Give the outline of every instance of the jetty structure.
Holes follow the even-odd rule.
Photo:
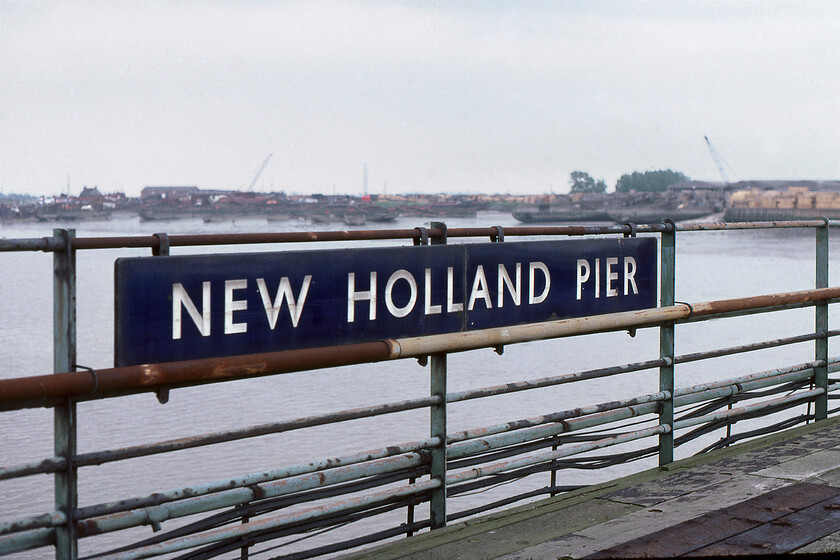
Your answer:
[[[598,193],[575,193],[567,195],[545,195],[533,204],[523,204],[513,211],[514,218],[523,223],[589,223],[596,222],[629,223],[647,223],[670,219],[677,221],[689,221],[712,217],[727,222],[776,221],[816,218],[840,219],[840,181],[813,181],[809,180],[771,181],[750,180],[734,182],[715,182],[691,180],[671,185],[663,192]]]
[[[836,430],[840,359],[829,352],[830,340],[840,334],[829,322],[840,288],[829,284],[830,239],[840,223],[829,218],[786,221],[453,227],[441,221],[406,229],[88,236],[57,227],[50,236],[0,239],[0,258],[24,288],[7,298],[3,329],[26,328],[26,337],[52,337],[52,349],[31,353],[22,341],[11,370],[0,376],[0,429],[6,445],[0,469],[0,554],[12,558],[321,558],[345,554],[365,558],[516,558],[672,556],[838,549],[840,443]],[[785,246],[798,272],[779,291],[764,291],[759,270],[783,267],[775,255],[750,254],[741,286],[704,281],[704,298],[684,298],[677,256],[684,239],[702,243],[728,236]],[[713,249],[695,266],[705,274],[725,255]],[[703,328],[719,336],[691,345]],[[114,340],[102,353],[104,324]],[[737,281],[731,267],[716,280]]]

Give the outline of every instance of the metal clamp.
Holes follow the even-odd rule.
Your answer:
[[[674,220],[669,218],[662,219],[662,223],[666,225],[667,227],[666,231],[671,232],[676,232],[676,224]]]
[[[420,235],[420,238],[413,238],[413,246],[428,245],[429,241],[428,229],[424,227],[416,227],[413,229],[419,231]]]
[[[504,230],[502,226],[493,226],[496,230],[496,234],[491,234],[490,237],[491,242],[504,242]]]
[[[635,238],[637,233],[637,225],[631,222],[628,222],[623,225],[629,228],[629,232],[624,233],[624,237],[627,238]]]
[[[156,394],[157,398],[160,404],[165,404],[169,401],[170,389],[168,386],[161,386],[157,389]]]
[[[158,243],[157,247],[152,247],[152,252],[153,256],[168,256],[170,253],[170,240],[168,234],[164,233],[155,233],[152,235],[158,239]]]
[[[442,233],[440,237],[436,240],[432,240],[432,244],[439,245],[443,245],[447,244],[447,225],[443,222],[431,222],[431,227],[433,228],[440,229]]]
[[[675,305],[677,304],[684,305],[688,307],[689,313],[687,317],[685,318],[687,319],[691,318],[693,314],[693,307],[688,302],[676,301],[675,300]]]
[[[84,370],[90,372],[93,377],[94,385],[93,389],[87,393],[95,393],[98,389],[99,381],[98,376],[94,369],[83,365],[73,364],[74,371],[79,369]]]

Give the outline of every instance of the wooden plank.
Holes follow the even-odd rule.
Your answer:
[[[691,555],[708,556],[712,555],[781,554],[792,552],[824,537],[840,530],[840,496],[836,496],[752,529],[735,536],[694,551]]]
[[[730,538],[759,529],[767,524],[829,499],[837,499],[840,504],[840,489],[821,485],[802,483],[783,487],[754,498],[714,511],[676,525],[589,555],[584,558],[643,557],[671,557],[688,555],[695,551],[708,551],[704,554],[717,554],[717,552],[708,552],[710,546]],[[825,535],[819,535],[804,543],[808,543]]]

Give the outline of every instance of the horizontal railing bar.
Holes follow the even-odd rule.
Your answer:
[[[58,511],[52,512],[8,522],[0,524],[0,535],[4,535],[12,533],[16,533],[38,529],[58,526],[67,522],[67,516],[64,512]]]
[[[3,536],[0,536],[0,556],[8,555],[17,552],[52,545],[55,543],[55,528],[39,529],[21,533]]]
[[[673,306],[480,330],[299,350],[102,369],[93,374],[89,371],[73,372],[0,380],[0,410],[48,406],[54,398],[88,393],[88,397],[103,397],[111,392],[129,389],[150,391],[162,386],[168,387],[193,383],[205,383],[336,366],[422,356],[445,352],[458,352],[515,343],[655,326],[670,321],[678,322],[693,317],[713,316],[733,312],[758,309],[769,311],[788,305],[813,305],[818,302],[840,300],[840,287],[817,289],[690,304],[681,303]]]
[[[692,315],[676,322],[681,324],[688,323],[696,323],[711,319],[733,318],[761,314],[771,312],[777,312],[794,310],[813,306],[815,302],[809,302],[805,301],[782,304],[774,306],[757,306],[744,309],[740,309],[725,311],[708,312],[701,316],[697,315]],[[828,298],[822,301],[828,304],[833,304],[839,302],[840,298]],[[821,335],[815,338],[825,338]]]
[[[441,484],[436,478],[421,482],[333,503],[316,506],[299,512],[284,514],[248,522],[235,527],[225,527],[194,534],[167,542],[149,546],[105,558],[118,558],[127,560],[163,554],[233,538],[243,538],[252,532],[262,531],[340,511],[365,505],[371,505],[428,491]],[[669,426],[661,425],[650,428],[592,442],[571,445],[555,451],[530,456],[526,458],[502,462],[480,468],[475,467],[446,476],[447,484],[457,483],[557,458],[648,437],[669,431]]]
[[[452,403],[534,389],[587,380],[656,368],[668,365],[668,360],[663,358],[646,361],[589,370],[567,374],[517,382],[457,392],[446,393],[447,403]]]
[[[785,228],[809,228],[836,227],[840,226],[840,221],[836,220],[829,220],[822,218],[810,219],[779,221],[726,222],[702,223],[681,223],[676,225],[676,231],[681,232],[713,231],[734,230],[772,229]]]
[[[481,388],[457,392],[447,393],[447,403],[451,403],[552,386],[579,381],[645,370],[669,365],[668,359],[664,358],[657,359],[578,372]],[[776,347],[840,335],[840,330],[830,331],[824,335],[814,333],[720,349],[676,356],[672,363],[683,363]],[[840,363],[840,357],[833,362],[828,363]]]
[[[693,353],[680,355],[674,357],[674,364],[687,363],[707,359],[772,348],[820,339],[829,338],[840,335],[840,330],[832,330],[824,334],[820,333],[812,333],[789,337],[759,342],[719,349]]]
[[[74,514],[74,518],[83,519],[135,508],[154,506],[182,499],[195,497],[237,488],[328,470],[340,466],[346,467],[352,465],[404,454],[420,452],[441,445],[440,438],[433,437],[425,441],[405,443],[361,452],[346,456],[320,460],[300,465],[295,465],[272,471],[255,473],[254,474],[197,485],[170,491],[158,492],[148,496],[123,500],[80,508]]]
[[[763,395],[755,395],[750,392],[767,387],[775,387],[771,392],[782,392],[790,389],[790,384],[801,385],[812,376],[812,372],[795,372],[749,383],[749,387],[742,387],[738,385],[713,389],[709,389],[699,392],[686,394],[675,398],[675,407],[683,407],[703,402],[711,403],[719,403],[724,400],[731,401],[733,397],[742,400],[759,398]]]
[[[315,506],[291,513],[286,513],[251,521],[232,527],[224,527],[190,535],[167,542],[140,548],[113,555],[106,555],[101,558],[129,560],[156,556],[228,539],[246,537],[251,533],[264,531],[295,523],[362,507],[368,507],[425,493],[441,486],[442,482],[437,479],[430,479],[361,496],[348,498],[340,501]]]
[[[411,229],[342,230],[302,232],[282,232],[203,234],[168,234],[170,246],[200,246],[345,241],[420,239],[422,234],[417,228]],[[659,233],[672,230],[675,226],[665,223],[652,224],[636,224],[633,230],[627,225],[512,226],[504,228],[504,236],[568,236],[645,233]],[[688,223],[677,224],[675,230],[683,232],[794,228],[839,227],[840,221],[819,219],[802,219],[804,220],[740,222]],[[72,247],[79,250],[130,248],[159,248],[160,238],[154,235],[139,236],[78,237],[72,240]],[[0,239],[0,252],[29,251],[60,251],[66,249],[64,240],[45,237],[41,238]],[[497,236],[499,231],[495,226],[465,228],[449,228],[446,233],[447,238],[492,237]],[[440,228],[427,228],[428,238],[439,238],[444,234]]]
[[[2,467],[0,467],[0,480],[3,480],[42,474],[58,472],[65,469],[67,464],[66,459],[62,457],[53,457],[38,462]]]
[[[443,401],[438,395],[360,408],[266,424],[240,429],[186,437],[154,443],[76,455],[74,459],[74,466],[79,467],[96,465],[128,459],[142,457],[273,434],[310,427],[423,408],[439,404]],[[36,463],[4,467],[0,467],[0,480],[58,471],[66,467],[66,460],[61,457],[55,457]]]
[[[667,396],[663,393],[656,394],[640,396],[622,400],[600,403],[588,406],[546,414],[540,416],[517,420],[491,426],[466,430],[447,435],[447,441],[448,445],[483,437],[520,430],[546,424],[554,424],[567,420],[618,409],[628,408],[632,406],[665,400]]]
[[[813,374],[813,368],[823,365],[822,361],[813,361],[782,368],[777,368],[740,376],[734,378],[704,383],[675,389],[674,393],[675,397],[681,397],[689,394],[701,392],[714,389],[741,386],[745,386],[751,382],[786,375],[793,373],[805,373],[806,377]],[[837,363],[840,358],[835,358],[829,363]]]
[[[94,518],[88,518],[78,523],[77,527],[80,538],[164,521],[247,503],[259,499],[276,497],[312,489],[361,479],[375,475],[389,473],[423,465],[424,458],[416,452],[372,461],[363,465],[353,465],[345,467],[339,467],[326,471],[301,475],[286,479],[277,480],[229,490],[210,495],[183,499],[176,502],[118,512]]]
[[[325,491],[317,489],[289,496],[260,501],[231,508],[158,534],[151,537],[107,552],[111,554],[168,541],[193,533],[268,514],[293,505],[330,499],[341,495],[334,489]],[[332,525],[349,523],[399,508],[403,508],[418,500],[415,498],[405,498],[400,500],[393,500],[381,505],[366,508],[362,507],[330,515],[322,516],[315,520],[288,524],[281,528],[270,532],[261,532],[256,538],[252,535],[248,537],[252,543],[260,542],[267,538],[277,538]],[[370,477],[349,485],[342,485],[340,490],[345,490],[349,493],[402,482],[401,477],[392,474]],[[240,542],[236,548],[242,547]]]
[[[555,424],[541,425],[512,432],[500,433],[459,442],[447,447],[447,460],[454,460],[520,443],[552,437],[561,434],[607,424],[656,412],[661,401],[668,398],[664,393],[648,395],[654,397],[650,402],[640,404],[592,414],[586,416],[565,420]]]
[[[840,299],[840,287],[826,288],[689,304],[681,303],[673,306],[521,325],[419,337],[402,338],[394,341],[396,347],[395,354],[399,357],[418,357],[442,352],[451,353],[509,344],[653,326],[672,321],[679,322],[690,317],[716,316],[720,314],[754,309],[771,310],[787,305],[813,305],[817,302]]]
[[[507,471],[557,459],[635,440],[653,436],[669,432],[671,428],[667,425],[658,425],[653,427],[638,430],[617,436],[613,436],[589,442],[565,445],[558,449],[539,453],[522,458],[503,461],[480,467],[473,467],[446,475],[447,486]]]
[[[762,410],[788,404],[794,405],[802,401],[804,401],[826,392],[824,388],[817,388],[792,395],[764,401],[754,404],[714,413],[702,416],[694,417],[681,420],[674,422],[674,430],[681,429],[695,425],[702,424],[746,414],[751,414],[756,412]],[[840,384],[836,384],[828,387],[828,391],[833,391],[840,388]]]
[[[321,460],[267,472],[262,472],[169,491],[159,492],[143,497],[127,499],[76,509],[73,514],[74,519],[81,520],[113,513],[148,507],[248,486],[252,486],[285,478],[289,478],[335,468],[339,466],[343,467],[385,458],[419,452],[441,444],[440,439],[435,437],[422,442],[413,442],[365,451],[346,456]],[[0,535],[34,528],[55,526],[66,522],[66,516],[60,512],[53,512],[0,525]]]
[[[363,407],[309,417],[305,417],[240,429],[182,438],[151,444],[77,455],[73,462],[77,467],[105,464],[104,463],[193,448],[254,437],[280,433],[303,428],[316,426],[429,407],[441,403],[442,399],[436,395],[421,398],[367,407]]]
[[[16,409],[7,403],[17,402],[24,405],[16,408],[31,408],[55,405],[52,400],[74,395],[77,400],[98,399],[110,394],[131,389],[138,391],[155,391],[161,387],[182,386],[240,379],[268,375],[364,363],[373,363],[393,358],[393,345],[387,341],[373,342],[256,354],[99,369],[92,371],[80,371],[5,379],[0,379],[0,410]]]
[[[447,440],[451,445],[480,438],[482,442],[471,446],[463,445],[452,445],[448,449],[448,457],[453,460],[470,454],[548,437],[614,421],[654,412],[657,408],[639,406],[651,401],[655,403],[668,398],[661,392],[610,403],[603,403],[502,424],[459,432],[447,436]],[[807,378],[814,374],[812,369],[823,362],[815,361],[798,365],[755,373],[724,381],[707,383],[675,390],[675,406],[682,406],[722,396],[732,395],[749,390]],[[606,421],[580,421],[585,416],[596,419],[598,412],[624,411]],[[553,425],[532,429],[536,426],[559,422],[561,426]],[[519,430],[514,436],[509,433]]]

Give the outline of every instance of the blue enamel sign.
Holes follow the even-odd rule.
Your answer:
[[[655,307],[657,300],[656,239],[609,239],[514,242],[259,253],[121,258],[115,262],[115,364],[119,366],[323,346],[478,329]]]

